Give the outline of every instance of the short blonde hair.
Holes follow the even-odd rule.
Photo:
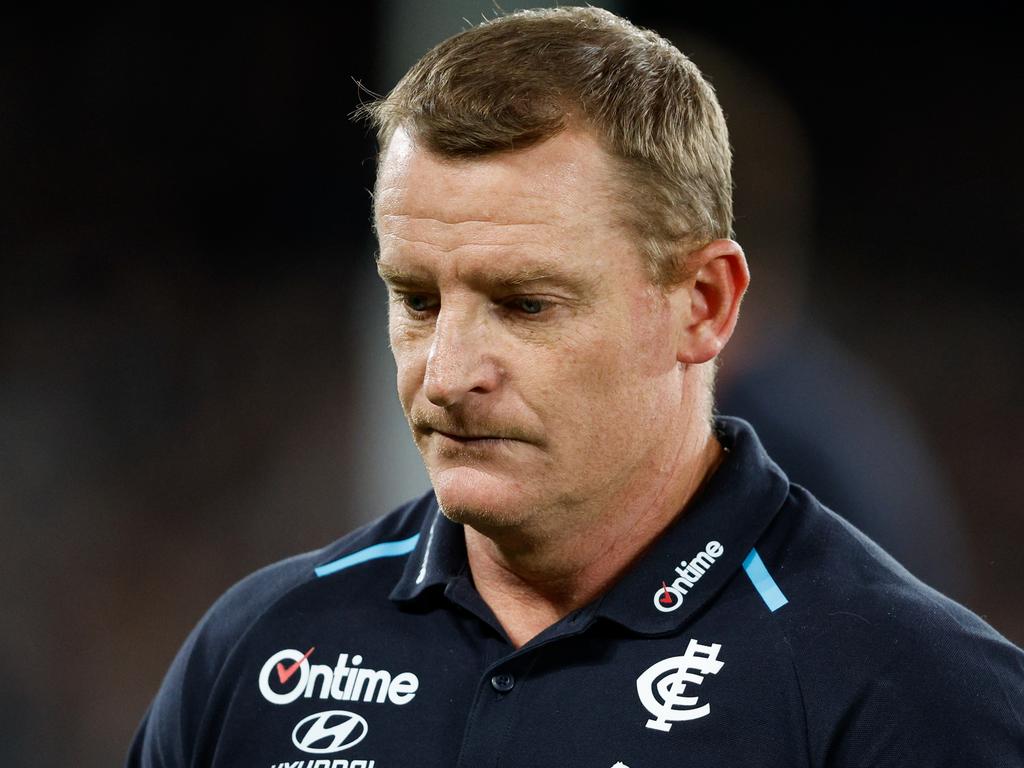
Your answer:
[[[731,154],[725,121],[713,89],[687,57],[662,37],[600,8],[565,7],[522,11],[498,17],[461,32],[432,48],[414,65],[386,97],[361,106],[356,113],[369,119],[377,131],[381,157],[398,126],[405,127],[427,150],[449,158],[475,158],[502,151],[522,149],[552,137],[577,121],[601,142],[619,173],[622,182],[616,191],[623,208],[623,223],[632,229],[655,282],[670,286],[686,271],[679,258],[717,238],[732,236]]]

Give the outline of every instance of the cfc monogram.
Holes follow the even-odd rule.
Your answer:
[[[707,674],[717,674],[725,664],[717,659],[721,644],[701,645],[695,639],[691,639],[684,655],[665,659],[654,664],[637,678],[637,690],[641,703],[655,717],[645,723],[648,728],[668,732],[674,722],[698,719],[710,714],[710,704],[698,705],[698,696],[685,696],[686,685],[700,685]]]

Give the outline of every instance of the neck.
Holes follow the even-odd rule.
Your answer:
[[[650,472],[596,508],[584,510],[574,517],[580,524],[533,534],[519,530],[498,535],[488,530],[488,536],[467,525],[465,532],[468,561],[478,590],[495,614],[516,648],[567,614],[591,602],[611,586],[684,509],[716,467],[723,452],[706,421],[702,420],[681,433],[684,437],[666,451]]]

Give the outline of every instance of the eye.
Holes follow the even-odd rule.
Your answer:
[[[438,306],[438,302],[437,298],[428,294],[414,293],[398,294],[394,298],[402,304],[409,313],[413,315],[422,315],[431,311]]]
[[[506,302],[506,305],[524,314],[531,315],[535,315],[540,313],[548,306],[548,302],[534,297],[517,297]]]

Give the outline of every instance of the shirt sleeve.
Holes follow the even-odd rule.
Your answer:
[[[129,748],[126,768],[182,768],[193,764],[199,724],[206,706],[204,691],[210,688],[197,679],[203,675],[199,659],[203,654],[199,651],[201,633],[209,615],[191,633],[178,651],[156,696],[141,721]]]
[[[864,682],[861,691],[844,713],[833,734],[824,762],[828,768],[923,766],[931,768],[957,768],[968,766],[1024,767],[1024,653],[1000,636],[967,634],[956,637],[923,637]]]
[[[318,551],[275,563],[255,572],[233,586],[218,599],[189,635],[173,661],[156,696],[144,716],[130,746],[126,763],[127,768],[179,768],[208,763],[204,749],[212,748],[220,713],[211,710],[214,694],[214,683],[231,652],[268,607],[294,587],[313,576],[312,564],[321,556]]]
[[[131,744],[126,763],[126,768],[183,768],[192,764],[195,735],[195,710],[202,707],[202,702],[187,701],[189,672],[200,628],[197,627],[182,646],[168,671],[156,696],[143,717]]]

